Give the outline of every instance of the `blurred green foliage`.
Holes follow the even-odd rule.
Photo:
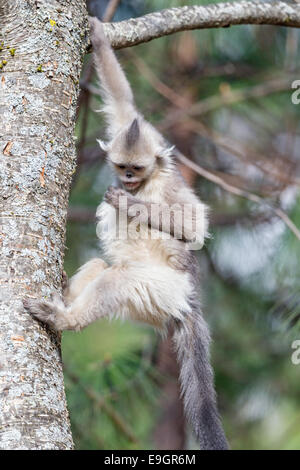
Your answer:
[[[300,399],[299,392],[300,366],[291,364],[292,341],[300,338],[299,326],[300,302],[299,274],[300,242],[269,209],[232,195],[202,178],[193,181],[197,192],[211,208],[213,216],[223,217],[224,223],[213,223],[211,230],[212,235],[199,257],[202,270],[202,292],[205,316],[211,326],[213,340],[212,357],[221,412],[229,440],[233,449],[300,449]],[[76,446],[80,449],[145,449],[154,447],[153,434],[160,411],[160,387],[163,381],[155,365],[158,337],[149,327],[127,322],[101,320],[79,333],[65,333],[63,337],[63,354],[68,401]],[[191,95],[193,103],[229,91],[244,90],[280,77],[299,77],[299,32],[282,28],[241,26],[222,29],[188,32],[188,46],[182,44],[184,32],[135,47],[133,52],[142,59],[156,77],[182,96]],[[244,100],[229,106],[220,105],[212,111],[195,118],[204,125],[261,154],[264,168],[279,168],[280,175],[290,167],[289,175],[295,176],[299,168],[299,106],[291,104],[291,90],[282,91]],[[246,151],[246,162],[204,135],[192,134],[188,138],[189,157],[237,186],[262,195],[271,203],[280,204],[296,225],[300,227],[299,196],[295,184],[281,181],[260,170]],[[78,206],[93,214],[111,179],[102,158],[91,162],[83,161],[74,182],[70,203],[71,209]],[[132,57],[124,50],[118,54],[133,87],[138,106],[151,121],[159,126],[166,116],[174,111],[174,106],[154,88],[145,75],[138,71]],[[65,267],[71,276],[79,265],[94,256],[100,256],[94,221],[71,220],[68,225]],[[104,138],[103,118],[93,110],[100,108],[100,99],[93,95],[90,105],[84,149],[94,149],[96,137]],[[139,14],[195,2],[148,0],[138,4]],[[164,132],[168,138],[185,148],[187,144],[177,136],[180,124]],[[84,105],[80,110],[76,132],[79,143],[82,137]],[[122,10],[123,18],[133,13]],[[193,63],[187,66],[185,55]],[[187,439],[187,447],[196,445]]]

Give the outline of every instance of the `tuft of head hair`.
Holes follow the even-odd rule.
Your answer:
[[[126,147],[128,150],[132,148],[137,142],[140,136],[140,131],[139,124],[137,118],[135,118],[131,124],[126,135]]]

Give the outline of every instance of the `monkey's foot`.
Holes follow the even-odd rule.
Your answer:
[[[68,315],[68,311],[59,295],[56,292],[52,297],[52,301],[42,301],[34,299],[28,298],[23,299],[23,304],[25,309],[32,315],[37,319],[44,323],[48,324],[51,328],[59,331],[67,329],[76,329],[76,325],[72,325],[72,317]]]

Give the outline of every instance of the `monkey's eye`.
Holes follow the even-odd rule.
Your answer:
[[[120,169],[124,169],[127,167],[125,165],[119,164],[121,165],[115,165]]]
[[[139,171],[144,169],[144,167],[142,166],[133,166],[133,168],[135,171]]]

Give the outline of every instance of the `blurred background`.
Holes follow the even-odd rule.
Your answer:
[[[205,316],[211,328],[213,338],[212,355],[220,411],[232,449],[300,449],[300,367],[291,362],[293,340],[300,339],[299,323],[300,307],[300,234],[295,227],[300,225],[299,188],[300,141],[299,106],[292,103],[292,84],[300,75],[298,30],[271,26],[240,26],[230,28],[183,32],[118,52],[118,56],[132,85],[138,107],[194,165],[193,169],[179,162],[184,177],[211,209],[211,237],[199,254],[202,276],[201,292]],[[191,432],[184,421],[177,380],[178,370],[169,337],[164,341],[149,327],[135,323],[102,320],[79,333],[65,332],[63,338],[63,355],[67,395],[75,444],[78,449],[198,449]],[[112,178],[95,138],[104,138],[104,125],[101,114],[93,112],[101,106],[96,76],[91,66],[91,56],[87,54],[82,75],[77,124],[78,168],[73,180],[67,233],[65,267],[70,277],[82,263],[99,254],[99,244],[95,231],[95,210]],[[207,4],[206,0],[196,2],[173,0],[122,0],[107,8],[108,0],[89,0],[88,4],[92,15],[117,21],[169,7],[191,4]]]

